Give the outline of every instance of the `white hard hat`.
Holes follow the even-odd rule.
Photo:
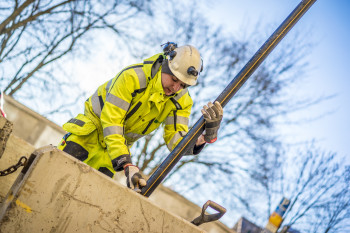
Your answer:
[[[186,45],[177,48],[173,50],[170,54],[170,58],[168,60],[168,66],[171,71],[177,78],[183,82],[188,85],[194,85],[197,83],[197,79],[199,75],[202,70],[202,60],[199,51],[194,47],[190,45]]]

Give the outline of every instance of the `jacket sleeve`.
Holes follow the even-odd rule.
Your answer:
[[[188,132],[189,117],[190,117],[191,110],[193,103],[191,98],[187,92],[186,94],[179,99],[178,102],[181,105],[181,109],[174,111],[170,112],[165,121],[164,131],[164,135],[163,136],[169,150],[170,151],[172,151],[176,146]]]
[[[132,95],[136,90],[140,89],[140,82],[139,77],[136,72],[140,72],[140,70],[133,69],[129,69],[123,71],[114,78],[110,88],[106,95],[106,99],[100,117],[103,130],[104,140],[106,144],[108,153],[115,171],[119,171],[123,170],[123,166],[127,163],[131,163],[131,158],[129,150],[126,144],[126,140],[124,136],[124,125],[125,117],[130,107],[132,99]],[[141,67],[136,68],[141,70],[143,72]]]

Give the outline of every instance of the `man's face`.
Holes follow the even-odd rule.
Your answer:
[[[174,76],[166,73],[161,73],[161,80],[163,89],[165,93],[165,95],[169,96],[174,94],[180,90],[186,87],[187,85]]]

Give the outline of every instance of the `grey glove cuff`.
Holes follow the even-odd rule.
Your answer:
[[[131,156],[128,154],[124,154],[126,155],[122,155],[112,160],[112,164],[115,171],[120,171],[124,170],[123,166],[128,163],[132,163],[131,160]]]
[[[217,139],[216,135],[215,137],[211,136],[209,136],[205,135],[204,138],[204,140],[208,143],[214,143]]]
[[[210,122],[212,123],[205,124],[205,132],[204,139],[207,143],[211,143],[215,142],[217,138],[217,134],[220,126],[220,122]],[[206,125],[218,125],[214,127],[209,127]]]

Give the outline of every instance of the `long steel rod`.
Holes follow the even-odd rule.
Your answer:
[[[223,107],[226,105],[251,75],[265,59],[275,47],[313,4],[317,0],[302,0],[298,5],[267,40],[254,55],[223,91],[216,100],[220,102]],[[147,185],[143,188],[141,194],[147,197],[149,197],[166,176],[182,157],[185,152],[192,146],[193,146],[197,139],[204,130],[204,119],[202,116],[189,131],[185,137],[181,141],[167,157],[147,181]]]

